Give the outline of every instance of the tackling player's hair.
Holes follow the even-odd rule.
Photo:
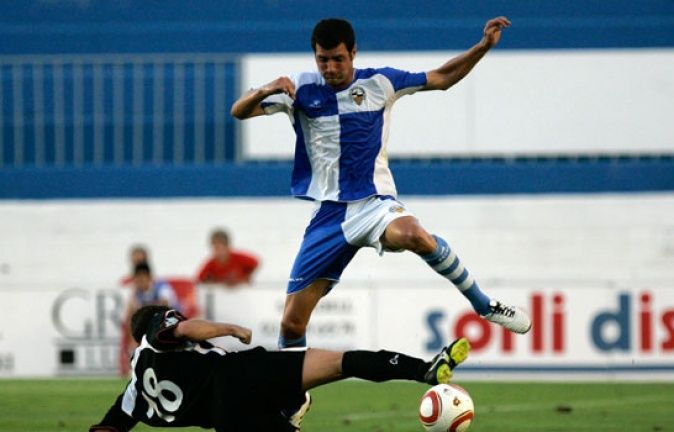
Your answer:
[[[319,21],[314,28],[312,33],[311,40],[312,49],[315,53],[317,44],[326,49],[332,49],[337,47],[340,43],[344,43],[348,51],[351,52],[355,45],[355,34],[353,28],[350,23],[346,20],[338,18],[330,18]]]
[[[131,319],[131,332],[133,337],[136,342],[140,343],[140,342],[148,327],[153,317],[158,313],[164,313],[170,309],[168,306],[150,305],[142,307],[135,312]]]

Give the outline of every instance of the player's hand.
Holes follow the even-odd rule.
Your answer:
[[[245,344],[250,344],[252,337],[252,331],[249,329],[244,327],[238,326],[236,326],[235,330],[232,336],[235,337]]]
[[[502,29],[510,26],[511,22],[504,16],[500,16],[492,19],[487,22],[484,28],[483,35],[483,43],[489,48],[495,46],[499,42],[501,34]]]
[[[293,99],[295,99],[295,85],[288,77],[284,76],[278,78],[262,87],[262,90],[268,95],[284,93]]]

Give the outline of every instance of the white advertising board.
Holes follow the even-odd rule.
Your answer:
[[[550,375],[655,377],[661,375],[674,380],[674,287],[584,286],[567,289],[552,289],[548,286],[525,289],[503,286],[490,291],[495,295],[522,306],[530,312],[533,320],[532,330],[527,335],[515,335],[478,317],[456,291],[443,292],[438,288],[424,288],[395,291],[388,295],[381,289],[378,298],[377,345],[407,352],[427,359],[456,337],[467,336],[473,345],[468,363],[462,367],[462,372],[531,376]]]
[[[674,286],[664,284],[634,285],[591,285],[568,287],[547,283],[527,287],[504,285],[489,288],[492,294],[523,306],[533,316],[533,329],[526,335],[514,335],[478,317],[458,292],[441,280],[436,284],[414,287],[399,285],[357,287],[341,284],[322,300],[311,321],[308,336],[309,346],[336,350],[361,349],[391,349],[428,359],[452,339],[464,335],[470,339],[473,347],[469,361],[462,366],[461,373],[473,378],[553,379],[574,377],[591,378],[628,378],[674,380]],[[120,320],[123,312],[126,292],[122,289],[57,287],[34,289],[10,287],[0,291],[0,304],[5,306],[0,317],[0,377],[113,375],[117,372]],[[232,290],[200,286],[200,301],[205,315],[220,321],[237,323],[253,329],[253,344],[275,349],[284,295],[278,288],[254,287]],[[235,340],[216,341],[235,351],[246,347]]]
[[[447,92],[429,92],[401,98],[392,111],[389,152],[396,157],[423,156],[431,157],[528,154],[545,155],[640,153],[672,152],[674,148],[671,138],[674,132],[670,113],[674,112],[674,99],[670,96],[674,86],[674,49],[576,50],[496,50],[488,54],[465,79]],[[276,115],[242,122],[243,158],[248,159],[289,158],[293,155],[295,138],[287,115]],[[251,54],[242,58],[242,90],[261,86],[283,75],[316,69],[311,52],[297,54]],[[355,57],[354,65],[359,68],[389,66],[415,72],[433,70],[460,53],[439,51],[382,53],[362,51]]]
[[[311,346],[335,350],[347,350],[373,346],[375,331],[372,320],[375,315],[374,290],[354,288],[342,290],[338,288],[322,299],[313,314],[307,333],[307,338]],[[269,349],[276,349],[285,298],[283,288],[269,289],[250,289],[226,290],[215,287],[207,287],[202,294],[202,302],[205,307],[205,315],[214,320],[234,323],[248,327],[253,331],[252,345],[259,345]],[[229,338],[224,338],[218,343],[232,349],[245,349],[245,345]]]
[[[75,375],[113,375],[117,369],[119,350],[119,326],[125,303],[125,293],[120,289],[96,289],[72,287],[50,287],[24,286],[19,289],[5,287],[0,293],[0,303],[3,307],[3,312],[0,316],[0,369],[0,377]]]

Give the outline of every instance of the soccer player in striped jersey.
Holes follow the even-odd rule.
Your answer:
[[[445,348],[430,362],[395,352],[382,350],[377,352],[356,350],[344,352],[317,350],[271,352],[259,347],[246,351],[228,352],[207,342],[211,337],[232,336],[247,344],[251,342],[251,331],[241,326],[195,319],[187,320],[180,313],[165,306],[145,306],[135,313],[132,320],[133,337],[139,342],[131,363],[132,373],[130,381],[100,422],[90,428],[90,432],[128,432],[139,422],[158,427],[200,426],[222,432],[294,432],[300,429],[301,421],[311,402],[306,390],[351,376],[377,382],[399,379],[411,380],[432,385],[450,382],[454,368],[465,360],[470,350],[469,342],[462,337]],[[302,406],[288,415],[287,406]]]
[[[448,89],[466,76],[487,51],[498,43],[502,29],[511,25],[506,17],[497,17],[486,22],[481,40],[465,52],[430,72],[413,73],[391,68],[355,69],[353,63],[356,52],[355,34],[349,22],[341,19],[323,19],[314,28],[311,41],[318,70],[281,77],[240,97],[232,106],[232,115],[240,119],[277,113],[288,114],[296,134],[295,156],[291,189],[293,196],[316,201],[317,205],[292,268],[281,326],[280,347],[306,347],[305,332],[312,312],[320,299],[339,281],[342,271],[361,247],[375,247],[379,252],[409,250],[419,255],[431,268],[456,286],[480,315],[517,333],[527,333],[532,323],[524,310],[488,297],[443,238],[426,231],[405,205],[396,199],[397,191],[388,165],[387,142],[391,109],[396,99],[419,91]]]

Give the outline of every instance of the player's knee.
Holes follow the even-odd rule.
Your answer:
[[[435,248],[435,242],[431,235],[426,232],[423,228],[417,226],[406,230],[401,233],[400,240],[403,248],[418,254],[423,255],[428,254],[433,252]]]
[[[291,317],[283,317],[281,324],[281,333],[285,339],[296,339],[301,337],[305,335],[306,331],[307,324],[299,320],[295,319]]]

